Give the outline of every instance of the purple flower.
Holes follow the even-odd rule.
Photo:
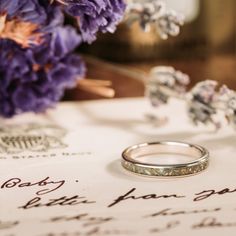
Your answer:
[[[63,25],[64,21],[64,16],[62,10],[59,6],[52,5],[46,0],[36,1],[38,0],[17,0],[13,1],[9,0],[1,0],[0,9],[0,38],[6,38],[15,41],[23,47],[27,47],[32,46],[36,44],[40,44],[43,40],[45,35],[51,32],[55,28]]]
[[[113,32],[118,22],[121,20],[125,7],[123,0],[19,0],[0,0],[0,115],[7,117],[11,117],[17,114],[30,111],[41,112],[52,106],[59,101],[66,89],[76,86],[78,79],[84,76],[85,72],[85,67],[80,57],[72,53],[82,40],[91,42],[95,39],[97,31],[108,32]],[[72,26],[65,26],[64,17],[66,12],[79,22],[80,30],[80,35]]]
[[[79,56],[72,54],[72,52],[79,43],[80,43],[81,39],[76,33],[74,29],[68,26],[63,28],[57,28],[54,32],[50,34],[42,45],[33,48],[23,49],[13,41],[9,40],[0,40],[0,48],[4,48],[0,54],[0,116],[8,117],[28,111],[41,112],[47,108],[52,106],[59,101],[63,94],[65,89],[74,87],[80,77],[84,76],[85,70],[84,65]]]
[[[59,7],[54,6],[56,5],[51,5],[48,0],[0,0],[1,1],[0,6],[0,14],[2,14],[6,13],[7,15],[7,19],[10,20],[16,18],[20,20],[29,22],[34,23],[42,27],[42,26],[46,26],[50,25],[55,27],[60,25],[63,23],[64,19],[62,12]]]
[[[77,17],[79,24],[83,40],[90,43],[96,39],[96,34],[98,31],[107,32],[114,32],[117,24],[120,22],[123,16],[125,8],[125,4],[123,0],[64,0],[67,13],[73,16]]]
[[[39,4],[37,0],[13,0],[15,1],[9,0],[1,0],[0,9],[0,13],[7,13],[8,19],[12,19],[16,17],[25,21],[28,21],[33,23],[42,24],[46,21],[47,17],[47,15],[44,8]]]

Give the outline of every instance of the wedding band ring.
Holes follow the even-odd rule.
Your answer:
[[[201,172],[207,168],[209,164],[209,152],[204,148],[198,145],[180,142],[166,141],[161,142],[144,143],[132,146],[126,149],[122,154],[122,166],[127,170],[139,174],[147,176],[167,177],[176,176],[174,177],[182,176],[186,176],[196,174]],[[167,154],[176,155],[180,156],[189,157],[191,160],[188,162],[183,163],[163,164],[156,164],[141,162],[142,157],[145,157],[149,155],[165,155]]]

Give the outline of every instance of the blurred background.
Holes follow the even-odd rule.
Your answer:
[[[115,97],[129,97],[142,96],[144,93],[144,84],[140,79],[140,74],[144,73],[148,73],[151,67],[161,65],[169,65],[190,75],[192,81],[192,85],[201,80],[210,79],[219,81],[220,84],[227,84],[231,89],[236,89],[236,0],[164,0],[169,8],[177,11],[181,13],[185,16],[185,24],[181,29],[180,35],[176,37],[171,37],[167,40],[162,40],[154,29],[145,34],[136,23],[130,27],[123,23],[118,28],[115,34],[101,34],[96,42],[91,45],[84,45],[78,50],[83,53],[88,66],[88,72],[87,77],[92,79],[107,80],[111,81],[116,92]],[[82,100],[103,98],[100,96],[79,88],[67,93],[65,99],[70,100]]]

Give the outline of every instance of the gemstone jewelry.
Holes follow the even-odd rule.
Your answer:
[[[198,174],[207,168],[209,164],[209,152],[204,148],[198,145],[180,142],[166,141],[161,142],[145,143],[132,146],[126,149],[122,154],[122,159],[121,163],[124,168],[129,171],[142,175],[146,176],[167,177],[184,177],[190,175]],[[148,163],[145,161],[143,161],[143,158],[149,155],[161,155],[163,156],[167,154],[177,155],[186,157],[187,155],[191,160],[178,163],[158,164]]]

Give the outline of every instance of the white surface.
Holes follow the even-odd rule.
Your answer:
[[[57,185],[4,188],[0,188],[0,235],[9,236],[37,236],[114,235],[138,235],[142,236],[157,235],[169,236],[176,235],[209,235],[220,236],[224,233],[226,235],[235,235],[236,229],[236,159],[235,132],[228,127],[217,133],[213,132],[211,127],[193,127],[189,122],[182,103],[174,100],[169,105],[154,112],[161,117],[172,114],[169,123],[162,126],[152,124],[145,118],[145,114],[152,112],[149,103],[143,98],[136,99],[124,99],[78,103],[64,103],[44,116],[28,114],[7,121],[1,120],[1,125],[5,127],[10,124],[23,124],[27,122],[42,124],[56,124],[66,129],[69,133],[61,140],[69,146],[65,149],[53,149],[46,152],[25,152],[14,155],[10,154],[0,153],[0,185],[12,178],[20,178],[22,183],[27,181],[36,182],[48,177],[53,181],[65,180],[65,185],[53,192],[38,196],[35,192],[47,188],[51,189]],[[125,148],[133,144],[160,140],[185,141],[202,145],[210,151],[211,157],[210,165],[207,171],[192,177],[173,179],[161,179],[136,176],[123,170],[120,164],[120,155]],[[76,195],[82,196],[97,203],[92,204],[82,204],[71,206],[56,206],[31,208],[26,210],[19,208],[35,197],[41,197],[40,203],[65,196],[71,197]],[[133,188],[137,188],[131,195],[138,197],[151,194],[158,196],[176,194],[186,197],[178,198],[136,199],[138,200],[128,199],[112,207],[108,207],[115,199],[131,190]],[[214,190],[218,192],[227,188],[233,192],[226,194],[226,190],[200,201],[193,201],[196,195],[204,190]],[[49,218],[61,216],[72,217],[84,213],[90,215],[80,219],[60,222],[49,222]],[[172,212],[182,211],[172,215],[151,217],[146,216],[168,208]],[[94,219],[90,217],[113,217],[113,220],[100,224],[94,224]],[[197,224],[202,222],[206,217],[212,226],[193,228]],[[20,221],[16,226],[7,228],[6,222]],[[190,213],[183,215],[183,210]],[[203,211],[198,214],[194,211]],[[85,225],[92,222],[94,225]],[[158,228],[159,232],[152,230]],[[54,153],[54,157],[49,156]]]

